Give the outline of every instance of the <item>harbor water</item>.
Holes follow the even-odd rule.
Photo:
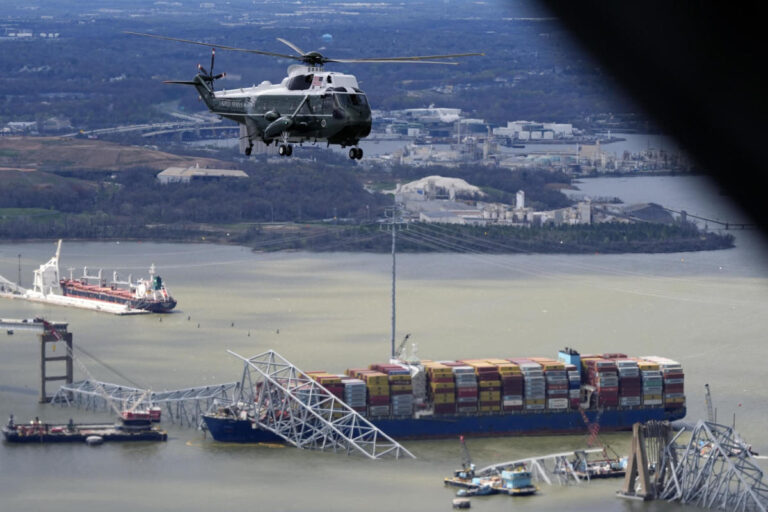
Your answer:
[[[722,251],[645,255],[517,255],[405,254],[398,256],[397,340],[409,333],[421,357],[432,359],[531,356],[553,356],[566,345],[587,352],[623,352],[633,355],[664,355],[683,363],[690,421],[705,417],[704,384],[709,383],[719,422],[735,425],[757,453],[768,454],[766,371],[768,359],[768,272],[765,243],[758,231],[736,231],[736,248]],[[40,317],[69,323],[76,344],[99,359],[79,358],[94,379],[129,384],[122,377],[157,391],[239,380],[242,368],[226,349],[251,357],[272,348],[304,370],[343,372],[344,368],[388,360],[390,333],[390,255],[346,253],[255,253],[244,247],[195,244],[64,241],[60,268],[102,267],[139,277],[153,262],[179,304],[172,314],[123,317],[11,300],[0,301],[0,318]],[[462,461],[458,440],[404,442],[418,460],[376,461],[278,446],[220,444],[191,429],[168,425],[168,442],[99,445],[0,445],[0,510],[78,511],[337,510],[448,510],[455,492],[441,483]],[[0,416],[14,413],[18,422],[38,417],[50,422],[108,419],[106,414],[37,404],[39,348],[35,334],[0,332]],[[728,220],[739,214],[716,189],[705,188],[701,176],[583,179],[578,194],[619,197],[629,202],[651,201],[709,218]],[[540,495],[528,498],[490,497],[472,499],[473,510],[527,510],[677,510],[683,507],[622,501],[614,496],[622,481],[606,480],[580,486],[541,486]],[[585,447],[585,436],[467,439],[467,445],[477,465]],[[53,241],[0,245],[0,275],[14,280],[18,273],[18,254],[22,254],[22,285],[30,286],[33,269],[54,254]],[[601,435],[618,453],[628,453],[630,433]],[[75,364],[76,379],[88,377],[80,364]]]

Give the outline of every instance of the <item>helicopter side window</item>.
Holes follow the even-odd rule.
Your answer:
[[[313,80],[313,74],[309,74],[307,75],[298,75],[293,77],[288,81],[287,88],[289,90],[306,90],[310,88],[312,84]]]
[[[327,114],[332,112],[334,107],[334,102],[333,95],[328,94],[330,95],[325,95],[322,100],[322,112]]]

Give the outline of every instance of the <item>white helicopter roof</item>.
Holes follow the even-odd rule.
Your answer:
[[[214,95],[218,98],[231,98],[248,97],[266,93],[270,94],[303,95],[310,93],[318,93],[330,89],[337,90],[342,87],[349,93],[360,93],[356,76],[348,74],[326,71],[321,68],[298,65],[291,65],[287,71],[288,75],[278,84],[273,84],[268,81],[264,81],[259,84],[250,87],[216,91]],[[291,88],[291,82],[302,76],[310,77],[311,83],[308,88]]]

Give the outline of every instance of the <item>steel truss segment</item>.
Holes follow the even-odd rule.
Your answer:
[[[529,467],[532,475],[537,481],[542,481],[551,486],[554,479],[561,485],[568,484],[572,480],[576,483],[580,483],[582,479],[577,475],[569,459],[576,456],[576,451],[549,454],[541,456],[514,460],[495,464],[488,466],[476,471],[477,476],[487,476],[498,475],[503,469],[520,464],[524,464]],[[601,448],[581,450],[584,454],[601,453],[605,451]]]
[[[319,383],[314,380],[276,352],[272,350],[247,358],[233,352],[227,351],[244,362],[243,378],[238,402],[244,404],[249,414],[259,427],[274,433],[291,445],[302,448],[361,454],[372,459],[382,458],[388,456],[399,458],[403,456],[415,458],[408,450],[395,441]]]
[[[64,406],[82,407],[88,410],[110,410],[110,404],[117,404],[122,411],[142,405],[162,407],[171,422],[194,427],[198,427],[205,412],[215,404],[231,404],[238,391],[241,383],[235,382],[165,391],[152,391],[131,387],[91,380],[86,380],[63,385],[54,396],[52,402]]]
[[[669,460],[671,478],[666,483],[661,493],[662,499],[675,500],[709,509],[766,512],[768,508],[768,486],[763,481],[763,471],[754,462],[749,448],[732,428],[711,422],[699,421],[693,430],[687,444],[683,445],[677,443],[680,433],[668,444],[664,458]]]

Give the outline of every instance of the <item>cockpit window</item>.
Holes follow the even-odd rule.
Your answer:
[[[313,74],[309,74],[307,75],[298,75],[293,77],[288,81],[287,88],[289,90],[305,90],[310,88],[312,84],[313,80]]]
[[[336,96],[340,105],[343,106],[366,106],[368,105],[366,96],[363,94],[337,94]]]

